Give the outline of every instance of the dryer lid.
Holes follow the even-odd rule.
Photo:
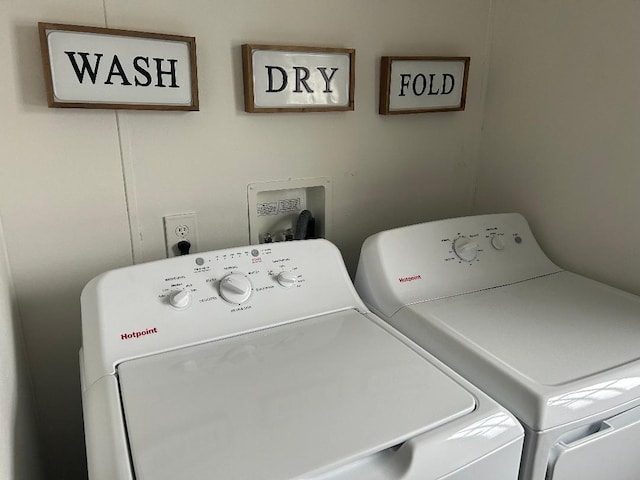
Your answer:
[[[403,330],[402,322],[409,322],[413,312],[423,319],[422,328],[416,326],[409,336],[488,393],[532,428],[540,430],[576,420],[638,398],[640,387],[640,298],[567,271],[551,275],[506,286],[407,307],[405,315],[401,314],[391,322]]]
[[[222,478],[226,480],[254,478],[296,478],[336,467],[394,445],[472,412],[476,406],[475,397],[435,366],[368,318],[354,311],[347,311],[126,362],[117,368],[136,479]]]

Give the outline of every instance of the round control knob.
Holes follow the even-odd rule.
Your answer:
[[[504,240],[502,236],[494,235],[492,236],[491,237],[491,244],[493,248],[499,251],[503,250],[505,248],[505,244]]]
[[[191,302],[191,292],[188,290],[180,290],[172,293],[169,297],[169,302],[172,307],[179,309],[183,309],[189,306]]]
[[[277,281],[281,286],[289,288],[293,286],[297,283],[297,276],[289,271],[281,271],[277,277]]]
[[[238,273],[231,273],[223,278],[220,282],[219,290],[221,297],[229,303],[240,304],[248,300],[252,292],[252,286],[250,280],[245,275]]]
[[[473,261],[477,257],[478,249],[478,244],[466,237],[460,237],[455,239],[453,243],[453,248],[454,252],[460,259],[464,261],[469,262]]]

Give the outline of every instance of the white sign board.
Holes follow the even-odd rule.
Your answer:
[[[261,112],[344,110],[353,110],[354,70],[354,50],[346,49],[326,49],[310,47],[288,47],[257,45],[243,45],[243,56],[245,103],[245,110],[252,113]]]
[[[113,108],[189,110],[198,110],[195,38],[89,27],[40,23],[40,34],[49,98],[49,107]]]
[[[464,110],[466,98],[466,90],[470,57],[382,57],[381,64],[380,114],[393,114]]]

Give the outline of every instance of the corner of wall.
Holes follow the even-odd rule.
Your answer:
[[[1,218],[0,221],[0,365],[4,371],[0,371],[0,416],[2,423],[0,430],[0,480],[16,479],[37,480],[43,478],[40,457],[40,449],[36,422],[31,378],[26,362],[21,324],[16,303],[6,247],[4,241]]]

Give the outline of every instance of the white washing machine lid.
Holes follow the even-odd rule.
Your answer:
[[[117,368],[133,464],[137,479],[216,478],[226,479],[297,478],[336,467],[394,445],[472,412],[476,407],[475,397],[428,361],[367,317],[352,310],[337,313],[193,347],[124,362]]]
[[[597,413],[640,397],[640,298],[569,272],[562,272],[511,285],[411,306],[393,319],[392,323],[486,391],[533,429],[542,430]],[[428,321],[420,325],[411,313]]]

